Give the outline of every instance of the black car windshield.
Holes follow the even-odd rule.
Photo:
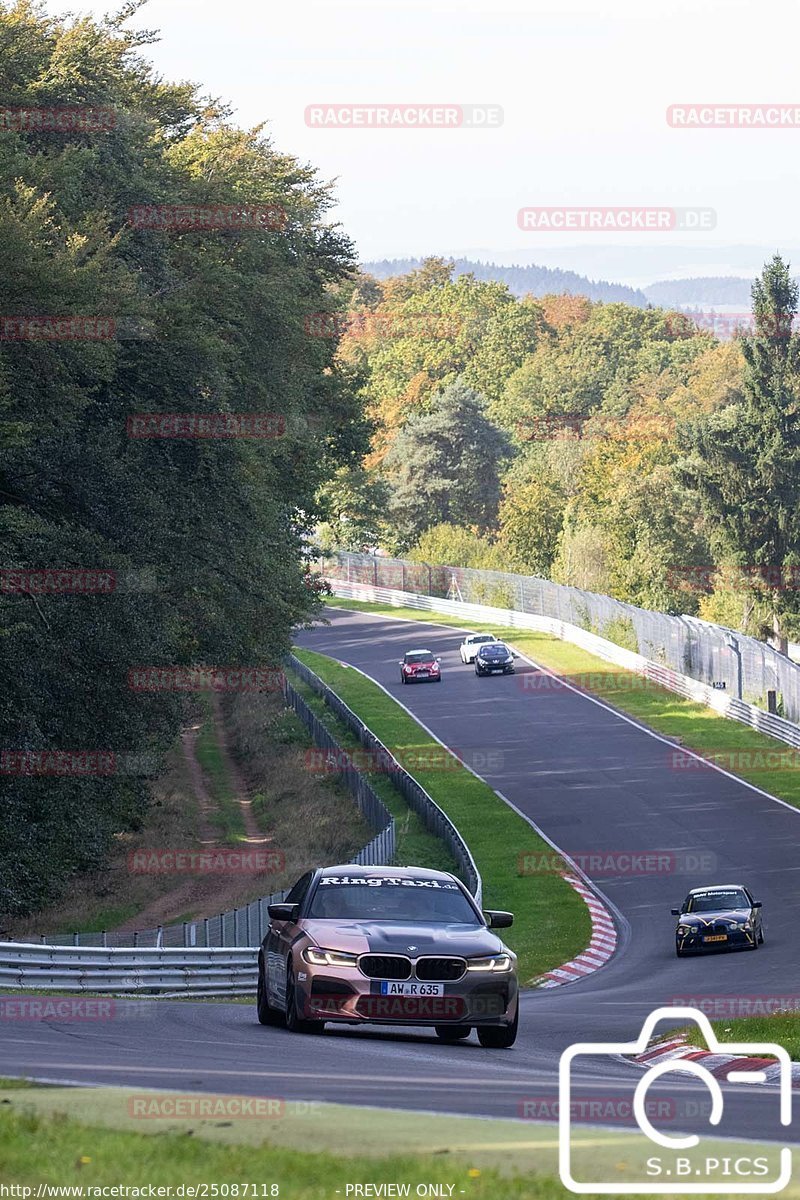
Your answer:
[[[427,651],[421,651],[417,652],[410,652],[405,654],[404,661],[407,663],[420,663],[432,661],[433,657],[432,653]]]
[[[749,898],[743,889],[731,889],[729,890],[697,894],[690,897],[686,908],[687,912],[705,913],[733,909],[749,909],[751,905]]]
[[[390,921],[441,924],[454,923],[476,925],[481,921],[458,886],[446,881],[398,877],[364,878],[343,876],[322,878],[313,898],[307,917],[317,919]]]
[[[501,643],[496,643],[494,644],[482,647],[478,654],[484,657],[501,657],[506,655],[509,653],[506,646]]]

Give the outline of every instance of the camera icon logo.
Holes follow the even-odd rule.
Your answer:
[[[693,1022],[699,1027],[709,1052],[775,1058],[779,1066],[779,1118],[781,1126],[791,1125],[792,1105],[792,1065],[786,1048],[772,1043],[719,1043],[707,1015],[691,1007],[663,1007],[649,1014],[636,1041],[620,1043],[580,1043],[570,1046],[561,1056],[559,1076],[559,1167],[562,1184],[575,1194],[729,1194],[733,1195],[774,1194],[783,1190],[792,1180],[792,1149],[781,1146],[774,1179],[767,1161],[760,1157],[727,1159],[724,1178],[714,1177],[720,1166],[720,1158],[703,1151],[699,1134],[672,1136],[655,1128],[647,1112],[647,1094],[652,1085],[670,1072],[693,1076],[704,1084],[711,1096],[709,1124],[718,1127],[724,1118],[724,1096],[718,1079],[698,1061],[681,1059],[663,1061],[648,1069],[636,1085],[632,1108],[639,1130],[650,1143],[666,1153],[648,1160],[641,1180],[588,1180],[575,1178],[572,1113],[574,1064],[577,1058],[592,1056],[615,1057],[642,1054],[647,1050],[657,1025],[663,1020]],[[729,1070],[727,1078],[731,1084],[765,1083],[764,1071]],[[688,1156],[688,1151],[701,1151],[693,1158]]]

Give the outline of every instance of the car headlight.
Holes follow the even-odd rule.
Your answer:
[[[468,960],[467,965],[468,971],[494,972],[506,972],[512,969],[512,960],[509,954],[501,954],[492,956]]]
[[[684,937],[695,931],[692,926],[682,924],[677,927],[677,932],[679,936]]]
[[[353,954],[315,947],[308,947],[301,952],[304,960],[311,965],[318,966],[353,967],[357,966],[357,955]]]

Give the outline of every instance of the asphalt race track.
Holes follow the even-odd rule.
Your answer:
[[[705,997],[799,997],[800,813],[713,768],[675,769],[672,746],[609,708],[558,684],[539,688],[536,668],[518,659],[516,676],[479,678],[458,659],[458,630],[334,609],[329,624],[303,633],[297,641],[361,669],[385,687],[440,739],[456,751],[568,855],[672,852],[678,868],[649,874],[597,874],[594,881],[617,915],[621,942],[612,962],[577,984],[523,995],[520,1037],[511,1051],[483,1051],[475,1041],[448,1047],[422,1031],[331,1028],[324,1037],[305,1037],[259,1026],[250,1005],[142,1001],[141,1015],[102,1022],[0,1022],[0,1075],[27,1075],[53,1080],[250,1094],[515,1118],[524,1102],[557,1097],[559,1057],[571,1042],[633,1040],[652,1009]],[[766,943],[760,950],[678,960],[674,953],[672,908],[692,886],[714,882],[747,884],[764,904]],[[723,1134],[779,1140],[776,1092],[769,1087],[727,1086]],[[576,1095],[588,1099],[630,1095],[641,1074],[637,1068],[611,1058],[588,1060],[576,1076]],[[443,683],[401,687],[397,662],[405,649],[428,646],[442,658]],[[708,1094],[688,1078],[673,1075],[652,1093],[703,1104]]]

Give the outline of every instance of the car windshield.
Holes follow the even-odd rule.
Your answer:
[[[419,663],[432,661],[433,656],[431,652],[427,651],[421,651],[406,653],[404,661],[407,663]]]
[[[697,894],[690,897],[686,908],[686,912],[704,913],[732,909],[750,909],[750,901],[743,889],[731,889],[729,890]]]
[[[483,647],[479,653],[486,656],[502,655],[508,652],[504,644],[500,643],[496,643],[491,645]]]
[[[438,924],[479,924],[479,918],[457,884],[446,881],[401,877],[364,878],[344,877],[322,877],[311,903],[308,917],[318,919],[393,921]]]
[[[469,640],[473,644],[492,642],[496,640],[494,635],[477,635],[467,640]]]

